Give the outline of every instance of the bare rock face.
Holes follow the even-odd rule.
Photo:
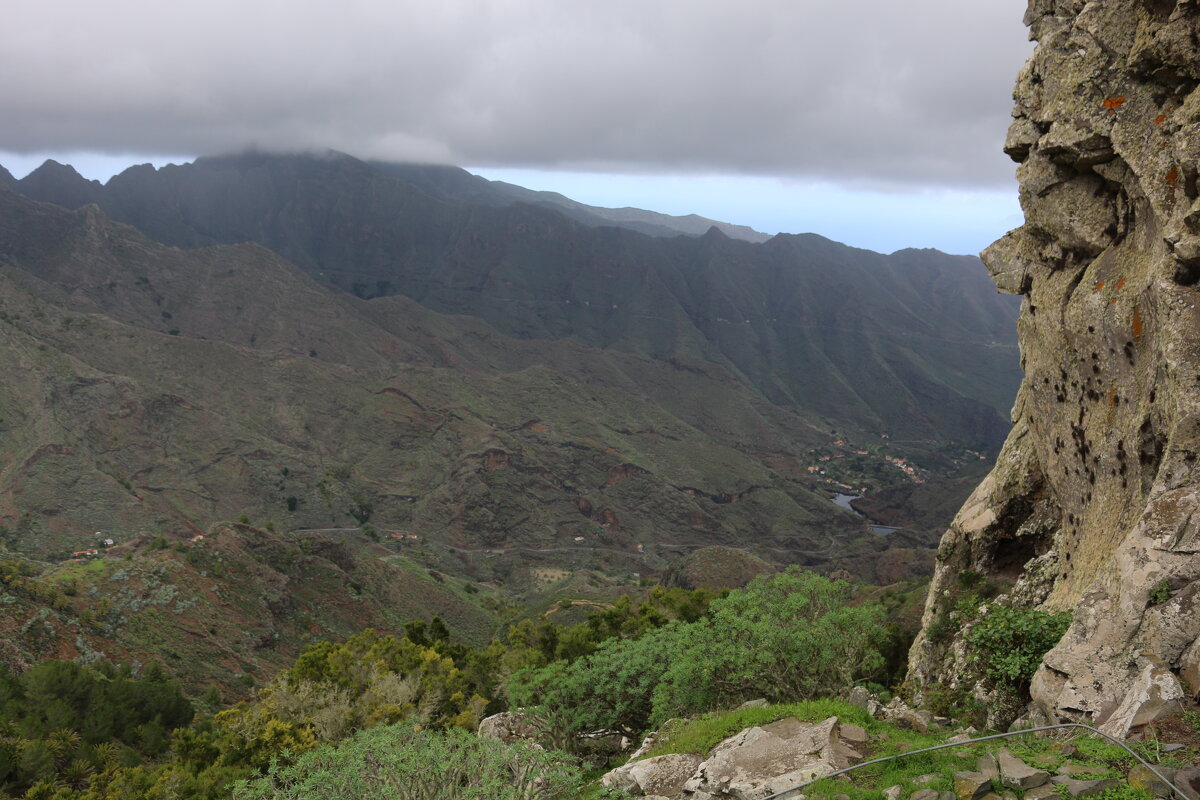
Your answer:
[[[1121,736],[1184,697],[1200,694],[1200,314],[1197,304],[1200,274],[1200,4],[1194,0],[1030,0],[1025,20],[1039,46],[1017,79],[1014,115],[1005,150],[1017,163],[1026,223],[991,246],[982,256],[1000,290],[1024,295],[1019,331],[1025,377],[1013,411],[1014,427],[995,468],[963,507],[942,540],[924,626],[948,611],[948,592],[965,569],[1016,582],[1007,603],[1074,612],[1074,622],[1035,676],[1031,694],[1042,717],[1094,722]],[[959,684],[968,673],[957,641],[937,642],[922,633],[910,654],[910,679],[914,685]]]

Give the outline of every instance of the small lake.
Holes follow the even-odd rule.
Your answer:
[[[844,509],[852,512],[861,517],[865,516],[851,505],[851,501],[859,498],[859,496],[836,493],[831,499],[834,504]],[[873,532],[879,535],[889,535],[902,528],[896,527],[873,525],[868,525],[869,529]]]

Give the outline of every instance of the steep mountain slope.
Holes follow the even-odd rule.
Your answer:
[[[367,301],[328,290],[256,244],[180,251],[157,244],[89,207],[73,213],[0,190],[0,368],[24,378],[0,386],[0,503],[11,547],[52,556],[93,545],[98,530],[122,542],[140,531],[198,535],[220,519],[273,519],[289,530],[373,527],[414,534],[428,555],[482,578],[506,577],[516,564],[537,560],[639,571],[663,565],[662,553],[717,543],[760,550],[775,560],[820,564],[881,552],[887,543],[822,497],[795,458],[829,439],[800,418],[761,399],[717,366],[682,361],[671,364],[565,341],[511,340],[477,320],[444,317],[397,296]]]
[[[934,636],[934,621],[951,618],[956,585],[967,572],[1012,584],[1011,605],[1073,611],[1074,623],[1034,675],[1031,694],[1041,718],[1085,720],[1117,736],[1148,722],[1180,699],[1200,695],[1200,543],[1197,533],[1200,516],[1200,293],[1200,191],[1197,184],[1200,113],[1200,9],[1192,2],[1129,2],[1125,0],[1033,0],[1025,17],[1040,45],[1017,80],[1015,114],[1005,150],[1017,161],[1026,224],[995,243],[983,256],[999,288],[1025,296],[1019,326],[1026,375],[1014,410],[1015,426],[993,470],[964,505],[941,544],[923,632],[912,650],[910,679],[917,685],[972,688],[960,638]]]
[[[369,162],[371,166],[401,179],[440,199],[480,203],[503,206],[518,202],[551,207],[579,222],[592,226],[614,225],[656,236],[701,235],[714,227],[731,238],[760,243],[772,237],[748,227],[710,219],[694,214],[674,216],[636,208],[601,208],[580,203],[556,192],[536,191],[502,181],[491,181],[456,167],[405,163]]]
[[[779,236],[760,246],[731,239],[713,230],[701,237],[652,238],[621,228],[583,226],[548,208],[520,203],[498,206],[433,197],[385,168],[336,154],[328,157],[249,155],[198,160],[195,164],[156,170],[148,166],[131,168],[101,187],[78,178],[70,188],[58,185],[62,167],[48,166],[17,182],[19,192],[67,205],[94,198],[113,218],[131,223],[156,240],[182,247],[256,241],[280,253],[321,281],[366,298],[401,293],[436,311],[479,317],[512,337],[548,339],[571,338],[588,345],[656,358],[715,363],[776,405],[794,407],[828,428],[936,446],[944,441],[982,449],[997,445],[1008,428],[1004,421],[1018,373],[1010,323],[1014,308],[988,284],[975,260],[926,251],[905,251],[889,257],[842,246],[816,236]]]

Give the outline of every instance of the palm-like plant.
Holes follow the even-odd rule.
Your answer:
[[[75,731],[68,729],[59,729],[49,734],[45,740],[46,747],[54,758],[56,763],[56,767],[60,770],[67,760],[75,751],[81,741],[81,736]]]
[[[92,747],[95,762],[102,771],[106,771],[118,765],[118,758],[121,748],[117,743],[109,741],[98,744]]]
[[[81,790],[87,787],[94,772],[93,766],[85,760],[75,759],[68,764],[59,774],[66,785],[75,790]]]

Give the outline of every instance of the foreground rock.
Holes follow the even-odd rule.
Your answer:
[[[602,779],[603,785],[637,795],[676,797],[682,793],[685,785],[702,762],[701,756],[693,754],[668,754],[628,763],[606,774]]]
[[[520,711],[513,712],[505,711],[485,718],[479,722],[477,733],[480,737],[496,739],[507,744],[519,741],[524,741],[536,744],[540,736],[540,730]]]
[[[608,773],[601,779],[604,785],[625,790],[636,795],[658,795],[675,800],[754,800],[815,779],[860,761],[862,756],[840,736],[841,728],[835,716],[818,723],[805,723],[793,718],[785,718],[760,727],[746,729],[719,743],[704,757],[697,754],[661,756],[627,764]],[[864,731],[856,726],[847,726],[850,736],[861,742]]]
[[[1015,118],[1004,150],[1017,161],[1026,224],[988,248],[983,257],[1001,291],[1025,295],[1019,329],[1025,378],[1013,412],[1014,426],[994,469],[965,504],[943,539],[921,634],[911,651],[910,682],[971,689],[971,672],[959,640],[930,637],[931,624],[952,611],[957,578],[968,571],[1015,584],[1008,601],[1018,606],[1074,611],[1074,622],[1033,679],[1032,696],[1040,719],[1089,721],[1120,737],[1200,692],[1200,476],[1200,192],[1200,42],[1200,5],[1190,0],[1031,0],[1025,20],[1040,45],[1017,80]]]

